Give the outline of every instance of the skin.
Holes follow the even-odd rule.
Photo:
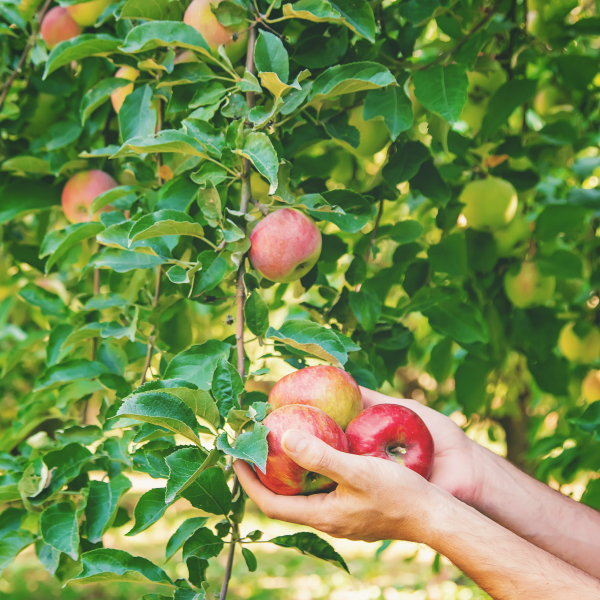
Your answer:
[[[98,18],[110,4],[111,0],[92,0],[92,1],[79,4],[71,5],[67,9],[72,18],[81,26],[91,26],[95,24]]]
[[[588,402],[592,402],[600,400],[600,370],[591,370],[586,376],[582,384],[582,395]]]
[[[600,355],[600,329],[594,326],[590,330],[585,337],[581,338],[573,330],[575,323],[569,323],[562,328],[559,337],[558,345],[561,352],[569,361],[582,364],[589,364],[594,362]]]
[[[343,432],[337,424],[324,412],[314,407],[298,405],[288,405],[275,410],[267,416],[263,423],[270,429],[267,438],[269,449],[267,460],[266,473],[257,470],[258,476],[264,485],[274,492],[283,495],[307,494],[331,490],[335,483],[327,477],[302,468],[289,457],[283,450],[281,446],[281,440],[287,430],[295,428],[319,438],[322,442],[344,453],[348,453],[348,444]]]
[[[252,231],[249,238],[251,243],[249,254],[253,267],[264,277],[272,281],[283,283],[295,281],[299,279],[309,272],[319,258],[322,241],[320,232],[313,220],[296,209],[282,208],[270,214],[259,222]]]
[[[117,186],[117,182],[108,174],[99,170],[92,170],[78,173],[69,179],[62,192],[61,202],[64,214],[71,223],[78,223],[90,221],[98,218],[98,212],[94,216],[90,215],[90,208],[93,200],[101,194]],[[106,207],[102,210],[110,210],[110,207]]]
[[[460,197],[460,202],[466,205],[463,212],[470,227],[479,230],[485,230],[505,227],[515,216],[518,206],[518,200],[517,193],[512,184],[499,178],[489,177],[488,178],[471,182],[466,185]]]
[[[118,114],[126,97],[133,92],[135,84],[131,83],[115,90],[111,95],[111,103],[116,113]],[[116,71],[115,76],[117,78],[127,79],[131,81],[135,81],[139,75],[139,71],[133,67],[125,66],[120,68]]]
[[[434,467],[429,482],[412,471],[390,461],[338,452],[313,437],[292,430],[288,431],[282,441],[286,454],[304,468],[324,474],[339,484],[333,492],[305,497],[282,497],[264,488],[248,464],[237,460],[234,467],[245,490],[267,516],[316,528],[335,537],[369,541],[396,539],[425,543],[448,558],[496,600],[562,600],[566,598],[600,598],[600,513],[573,501],[523,473],[506,461],[476,444],[449,418],[415,401],[393,399],[363,388],[363,400],[367,406],[391,402],[409,407],[419,414],[430,430],[436,442]]]
[[[328,414],[344,431],[348,425],[362,410],[362,398],[360,390],[354,379],[346,372],[331,366],[320,365],[301,369],[287,375],[278,381],[269,394],[269,402],[274,409],[291,404],[309,405],[318,408]]]
[[[423,420],[411,409],[394,404],[378,404],[365,409],[351,422],[346,430],[350,453],[365,456],[371,456],[393,461],[414,471],[426,479],[430,476],[433,465],[434,449],[434,441]]]
[[[526,261],[522,263],[518,273],[507,272],[504,279],[504,285],[506,293],[513,305],[519,308],[528,308],[545,304],[552,296],[554,292],[556,284],[556,279],[552,276],[542,276],[535,263]]]
[[[41,36],[49,49],[54,48],[58,43],[75,37],[81,34],[81,29],[69,13],[66,8],[56,6],[47,12],[42,21],[40,29]]]

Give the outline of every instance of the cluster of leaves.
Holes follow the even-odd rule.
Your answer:
[[[32,543],[43,565],[61,580],[82,583],[115,579],[161,584],[179,599],[206,597],[208,560],[239,544],[250,571],[257,565],[249,546],[261,532],[241,532],[245,497],[231,478],[233,456],[264,466],[266,457],[265,394],[244,391],[247,378],[263,377],[278,360],[298,369],[316,359],[343,367],[365,387],[397,386],[399,373],[409,391],[421,384],[409,379],[407,365],[429,374],[425,392],[432,406],[446,412],[462,411],[469,420],[503,424],[511,459],[535,461],[539,478],[568,482],[599,467],[600,410],[581,401],[579,385],[588,368],[570,364],[555,348],[564,322],[597,320],[600,262],[596,233],[600,204],[595,169],[599,167],[596,56],[600,27],[589,6],[565,0],[540,11],[537,30],[525,26],[528,6],[519,2],[416,0],[380,3],[363,0],[275,2],[224,0],[214,9],[221,24],[252,27],[250,61],[232,63],[222,47],[214,54],[198,31],[180,21],[187,2],[121,0],[107,7],[92,30],[47,50],[39,39],[36,8],[5,0],[0,4],[3,86],[0,149],[0,220],[3,224],[0,275],[0,354],[2,398],[0,460],[0,569]],[[258,276],[247,263],[247,227],[270,211],[289,205],[311,214],[323,231],[323,252],[317,265],[298,283],[276,285]],[[179,497],[207,515],[186,520],[166,544],[167,560],[181,549],[190,576],[174,582],[151,561],[103,546],[102,534],[131,520],[119,500],[129,491],[131,470],[167,482],[140,497],[128,535],[136,535],[158,521]],[[503,177],[518,189],[521,209],[535,229],[527,245],[513,256],[500,258],[493,234],[461,226],[460,192],[468,181],[489,175]],[[73,173],[91,168],[108,170],[120,184],[94,199],[92,213],[103,208],[99,221],[67,225],[59,207],[62,186]],[[548,306],[515,310],[503,292],[502,280],[509,267],[528,257],[559,282]],[[313,533],[269,540],[345,567],[343,559]],[[469,79],[501,68],[507,80],[485,99],[481,124],[473,125],[464,113],[482,92]],[[108,100],[113,92],[131,82],[113,77],[118,66],[132,66],[142,72],[117,116]],[[240,351],[231,324],[244,336],[243,315],[262,367],[258,370]],[[372,128],[385,125],[379,151],[366,157],[359,150]],[[551,88],[563,94],[559,106],[545,112],[534,100]],[[600,506],[600,487],[592,479],[584,500]],[[286,312],[282,325],[271,327],[273,312]],[[250,211],[241,199],[249,188],[253,197]],[[235,320],[229,314],[235,301],[243,305]],[[177,61],[182,51],[191,52],[192,62]]]

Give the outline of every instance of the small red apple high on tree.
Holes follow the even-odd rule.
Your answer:
[[[100,170],[91,170],[89,171],[83,171],[71,177],[63,189],[61,200],[63,211],[67,219],[72,223],[78,223],[90,221],[97,218],[97,212],[93,217],[90,213],[91,206],[96,197],[109,190],[117,186],[117,182],[108,174]],[[109,206],[101,210],[110,210]]]

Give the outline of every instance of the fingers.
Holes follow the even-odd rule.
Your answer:
[[[302,431],[290,429],[282,437],[282,447],[285,453],[296,463],[309,471],[322,474],[340,484],[354,486],[357,478],[362,471],[359,457],[338,451],[316,437]]]
[[[303,496],[283,496],[275,494],[261,483],[251,466],[241,460],[236,460],[233,466],[241,485],[249,496],[267,517],[303,525],[311,525],[311,515],[315,514],[315,505],[322,503],[318,495],[309,497]]]

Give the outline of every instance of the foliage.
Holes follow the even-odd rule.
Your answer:
[[[600,260],[597,231],[600,212],[596,50],[600,32],[593,5],[565,0],[553,3],[416,1],[295,2],[224,0],[215,13],[224,25],[249,25],[247,60],[232,63],[224,47],[213,53],[200,33],[181,21],[187,2],[120,0],[106,7],[94,26],[49,50],[38,35],[40,19],[50,3],[5,0],[0,4],[3,86],[1,95],[0,182],[0,354],[2,400],[0,450],[0,568],[32,544],[43,566],[61,581],[73,584],[114,581],[160,585],[161,592],[177,599],[212,596],[205,576],[214,558],[241,546],[248,569],[256,570],[255,535],[244,528],[245,498],[229,468],[233,456],[265,464],[265,394],[247,389],[264,375],[323,361],[344,367],[364,386],[410,393],[448,414],[463,412],[466,427],[483,424],[489,441],[505,435],[508,457],[546,482],[586,481],[599,467],[600,405],[581,398],[580,383],[599,357],[571,363],[556,346],[563,326],[574,322],[575,339],[585,339],[597,319]],[[308,213],[324,232],[321,260],[300,282],[275,285],[254,273],[246,258],[249,230],[259,218],[285,205]],[[174,581],[154,561],[103,545],[104,533],[131,520],[130,537],[151,527],[182,497],[203,514],[184,522],[165,546],[169,558],[181,548],[189,578]],[[489,176],[505,179],[515,187],[526,234],[506,242],[507,230],[469,228],[460,199],[465,183]],[[95,222],[68,224],[59,207],[66,179],[84,169],[104,169],[119,185],[95,197],[91,212],[103,210]],[[555,280],[548,297],[517,309],[508,299],[502,281],[526,259],[543,277]],[[306,531],[271,540],[345,568],[344,559],[325,541]],[[167,483],[144,493],[130,516],[121,504],[134,471]],[[134,85],[116,116],[109,96],[126,85]],[[593,478],[582,500],[598,507],[600,491]],[[141,71],[134,83],[113,76],[122,65]]]

